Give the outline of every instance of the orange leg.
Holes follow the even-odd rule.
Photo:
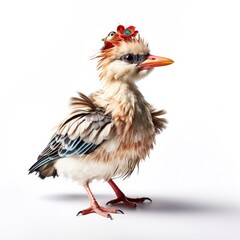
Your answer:
[[[151,199],[146,197],[138,198],[130,198],[125,196],[125,195],[118,187],[113,181],[111,178],[108,182],[113,189],[116,194],[117,198],[106,203],[108,204],[105,205],[111,204],[115,204],[121,202],[122,202],[126,205],[130,207],[134,207],[134,209],[137,205],[137,203],[142,203],[146,200],[147,200],[151,202],[153,201]]]
[[[104,217],[110,218],[112,221],[112,217],[110,213],[124,213],[121,210],[112,208],[106,208],[99,205],[90,189],[87,183],[85,186],[84,186],[87,192],[90,202],[90,207],[86,209],[82,210],[78,212],[77,216],[80,215],[85,215],[91,213],[96,213]]]

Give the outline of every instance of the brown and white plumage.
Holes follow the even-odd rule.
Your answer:
[[[80,92],[78,97],[71,98],[72,113],[64,120],[60,123],[55,133],[50,142],[40,155],[37,162],[29,169],[30,173],[35,171],[39,172],[39,177],[44,178],[50,176],[63,175],[76,181],[85,186],[91,202],[91,207],[80,212],[86,214],[92,212],[96,212],[104,216],[110,216],[109,213],[116,213],[117,209],[107,209],[99,206],[89,188],[88,184],[95,179],[108,181],[113,188],[117,195],[118,199],[109,202],[114,203],[122,201],[129,205],[135,205],[135,202],[143,201],[147,198],[135,199],[129,199],[119,190],[111,178],[129,176],[140,162],[148,155],[150,150],[155,142],[155,136],[165,128],[166,120],[161,117],[166,111],[156,111],[144,98],[137,87],[135,81],[146,76],[154,67],[173,63],[170,59],[162,58],[150,55],[149,47],[140,37],[136,38],[136,33],[135,28],[131,26],[126,29],[120,25],[116,33],[112,34],[110,38],[105,38],[105,44],[98,56],[99,60],[97,68],[101,70],[100,77],[103,88],[93,93],[88,97]]]

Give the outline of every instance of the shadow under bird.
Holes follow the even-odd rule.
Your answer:
[[[136,85],[136,81],[144,77],[151,72],[153,68],[166,65],[173,63],[171,59],[151,55],[148,45],[139,35],[133,26],[126,27],[119,25],[116,32],[112,31],[103,39],[104,45],[96,57],[99,59],[98,64],[98,68],[101,72],[99,76],[102,83],[102,88],[88,96],[80,93],[78,97],[73,97],[71,100],[72,111],[67,118],[60,123],[50,141],[46,147],[39,156],[36,163],[29,169],[29,173],[38,172],[40,178],[62,175],[82,184],[86,190],[90,201],[90,207],[80,211],[77,215],[81,214],[83,215],[95,212],[100,215],[112,219],[111,213],[124,213],[119,209],[103,207],[99,205],[89,187],[92,180],[103,180],[109,183],[116,194],[116,199],[110,201],[106,204],[115,204],[121,202],[131,207],[136,207],[136,203],[141,203],[147,200],[151,201],[151,199],[146,197],[138,198],[129,198],[119,189],[112,179],[119,177],[128,177],[139,164],[141,160],[145,159],[153,147],[156,135],[164,129],[167,121],[162,116],[166,112],[163,110],[158,111],[146,101]]]

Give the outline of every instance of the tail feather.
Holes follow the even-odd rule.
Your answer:
[[[56,157],[60,157],[57,154],[56,155],[52,155],[50,158],[50,156],[43,158],[35,163],[29,170],[29,174],[34,173],[32,172],[38,171],[38,169],[54,160],[56,160]]]

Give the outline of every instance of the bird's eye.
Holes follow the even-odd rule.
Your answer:
[[[120,60],[121,60],[127,63],[132,64],[136,61],[136,56],[134,54],[128,53],[130,54],[127,54],[121,57]]]
[[[108,35],[109,37],[113,37],[116,33],[113,31],[111,31]]]

